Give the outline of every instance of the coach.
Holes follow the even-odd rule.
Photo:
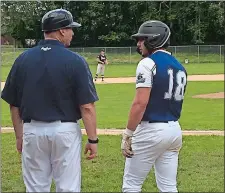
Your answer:
[[[44,40],[41,40],[37,46],[22,53],[15,61],[9,74],[1,96],[10,106],[11,117],[15,132],[17,149],[22,155],[22,167],[23,177],[27,192],[49,192],[53,177],[56,185],[56,192],[80,192],[81,184],[81,156],[82,136],[78,121],[82,118],[88,137],[88,142],[85,147],[85,153],[89,152],[87,158],[92,159],[96,156],[98,140],[96,130],[96,114],[94,102],[98,101],[98,98],[91,73],[87,63],[81,56],[67,49],[71,41],[74,34],[72,28],[81,26],[80,24],[73,21],[73,16],[69,11],[62,9],[56,9],[45,14],[42,19],[42,31],[44,31]]]

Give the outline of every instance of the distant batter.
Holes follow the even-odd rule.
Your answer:
[[[97,57],[97,61],[98,63],[97,70],[95,78],[95,82],[97,79],[99,74],[100,76],[101,74],[102,81],[104,81],[104,77],[105,65],[108,64],[107,58],[105,54],[105,51],[103,50],[102,49],[100,53]]]

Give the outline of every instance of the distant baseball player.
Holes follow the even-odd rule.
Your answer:
[[[94,104],[98,99],[92,76],[89,68],[83,57],[67,49],[71,41],[74,34],[72,28],[82,26],[78,23],[73,21],[73,16],[69,11],[62,9],[57,9],[46,13],[42,19],[42,29],[45,39],[40,41],[37,46],[26,51],[19,56],[15,61],[9,74],[3,91],[2,92],[2,97],[10,106],[11,115],[16,137],[17,150],[22,154],[22,166],[23,178],[27,192],[50,192],[52,176],[56,185],[56,192],[80,192],[81,186],[81,156],[82,136],[80,127],[78,122],[82,117],[88,136],[88,141],[85,147],[85,153],[88,153],[87,158],[92,159],[96,157],[98,140],[96,132],[96,113]]]
[[[124,131],[121,145],[122,153],[126,158],[122,189],[123,192],[141,192],[142,186],[153,165],[154,166],[157,185],[160,192],[177,192],[177,180],[176,182],[178,163],[178,158],[179,152],[182,146],[182,132],[178,121],[181,115],[183,101],[187,83],[187,74],[185,69],[166,49],[169,44],[169,40],[171,32],[168,26],[162,22],[151,20],[143,23],[140,27],[138,33],[132,36],[137,40],[137,50],[144,58],[138,64],[136,71],[136,94],[133,101],[129,115],[127,127]]]
[[[106,66],[108,63],[107,58],[105,54],[105,51],[103,50],[102,49],[100,53],[97,57],[97,62],[98,62],[96,75],[95,78],[95,82],[97,79],[99,74],[100,76],[101,74],[102,81],[104,81],[105,64]]]

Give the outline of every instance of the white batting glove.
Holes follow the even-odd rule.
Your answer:
[[[132,131],[126,128],[123,133],[122,136],[122,141],[121,146],[122,152],[125,157],[131,158],[134,154],[132,150],[131,143],[132,145],[132,140],[133,132],[135,131]]]

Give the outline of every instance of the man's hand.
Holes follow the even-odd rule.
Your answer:
[[[122,140],[121,147],[123,155],[128,158],[131,158],[134,154],[132,150],[132,146],[131,148],[132,142],[132,136],[134,131],[132,131],[128,129],[127,129],[123,132],[122,136]]]
[[[96,157],[97,155],[97,144],[95,144],[87,143],[85,147],[85,151],[84,154],[87,154],[89,150],[89,152],[90,152],[88,156],[87,157],[88,160],[90,160]]]
[[[22,138],[18,138],[17,140],[16,138],[16,143],[17,151],[20,153],[22,153],[23,139]]]

